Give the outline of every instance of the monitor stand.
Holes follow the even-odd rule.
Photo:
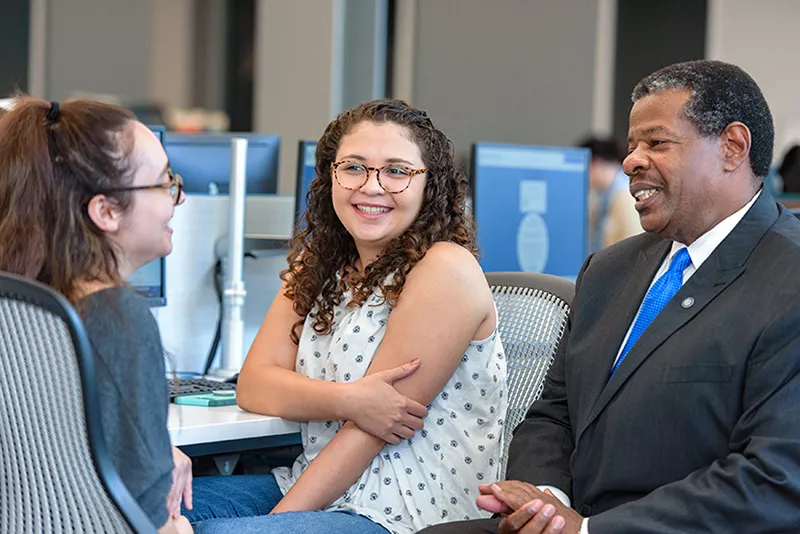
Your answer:
[[[243,346],[244,324],[242,315],[246,296],[246,291],[243,279],[244,239],[247,147],[248,140],[241,138],[233,138],[231,154],[230,202],[227,262],[227,269],[225,273],[225,284],[223,289],[222,358],[220,367],[211,371],[212,378],[230,379],[239,373],[244,361],[244,350]]]

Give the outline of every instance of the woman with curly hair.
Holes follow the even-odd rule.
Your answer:
[[[301,421],[303,451],[291,468],[276,468],[271,475],[201,478],[194,481],[194,509],[188,516],[199,533],[222,532],[292,532],[410,533],[433,523],[481,516],[473,491],[480,482],[498,479],[501,427],[506,405],[506,368],[492,296],[476,258],[473,223],[466,207],[467,181],[455,164],[452,144],[425,113],[400,101],[380,99],[344,112],[328,126],[316,149],[316,177],[308,193],[307,228],[296,233],[281,287],[249,352],[239,378],[238,403],[248,411]]]

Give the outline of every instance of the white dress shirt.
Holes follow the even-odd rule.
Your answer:
[[[665,258],[650,284],[648,291],[663,274],[667,272],[673,256],[682,248],[687,248],[691,262],[683,272],[683,285],[692,276],[731,232],[742,219],[761,194],[760,189],[746,205],[720,222],[688,246],[678,242],[673,242],[670,252]],[[537,487],[542,490],[550,489],[557,498],[567,506],[571,504],[570,500],[564,491],[554,487],[542,485]],[[620,346],[614,364],[619,358],[641,310],[641,305]],[[590,517],[583,520],[580,534],[589,534],[588,525]]]

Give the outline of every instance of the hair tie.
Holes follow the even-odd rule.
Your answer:
[[[59,103],[56,101],[50,101],[50,107],[46,115],[46,119],[51,122],[56,121],[59,115]]]

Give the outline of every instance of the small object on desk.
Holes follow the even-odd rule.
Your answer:
[[[175,398],[180,396],[210,393],[217,391],[230,391],[235,392],[236,384],[203,378],[201,377],[181,378],[173,377],[168,379],[170,401],[174,401]]]
[[[193,406],[204,406],[208,407],[232,405],[236,405],[236,400],[235,391],[215,391],[209,393],[186,395],[182,395],[175,398],[173,402],[177,404]]]

